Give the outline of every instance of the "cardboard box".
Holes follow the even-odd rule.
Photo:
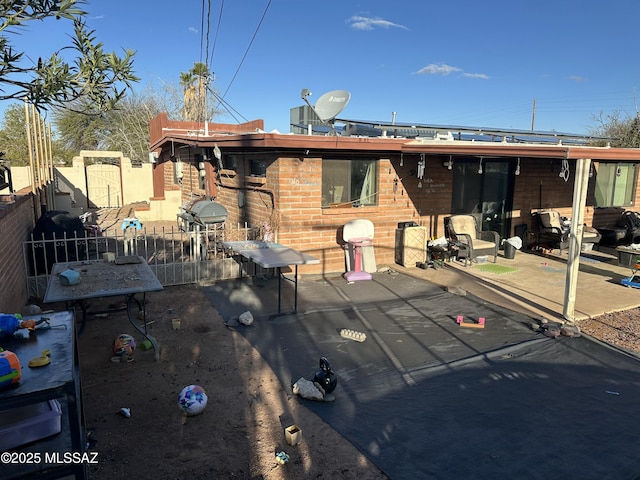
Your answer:
[[[61,417],[62,413],[60,403],[56,400],[49,400],[49,401],[32,404],[7,410],[0,411],[0,451],[5,451],[58,434],[61,430]]]
[[[285,434],[286,440],[289,445],[295,445],[299,444],[302,439],[302,431],[299,427],[295,425],[291,425],[285,429]]]

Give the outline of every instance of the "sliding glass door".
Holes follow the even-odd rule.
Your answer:
[[[511,226],[510,222],[513,196],[513,161],[494,159],[467,158],[469,159],[455,159],[453,170],[454,176],[452,198],[452,214],[474,214],[478,220],[483,230],[492,230],[498,232],[503,239],[508,237]]]

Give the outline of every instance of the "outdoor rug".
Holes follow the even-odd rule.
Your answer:
[[[518,271],[518,269],[514,267],[504,266],[506,265],[492,264],[484,264],[482,265],[478,265],[474,267],[477,270],[497,274],[501,274],[512,273]]]
[[[348,284],[341,278],[323,279],[316,282],[300,282],[298,314],[272,316],[277,300],[277,282],[267,281],[256,284],[233,283],[202,288],[225,318],[251,309],[255,319],[253,325],[236,327],[266,359],[288,392],[299,377],[312,379],[322,356],[328,358],[339,380],[331,404],[298,399],[351,442],[392,479],[635,479],[640,475],[637,436],[640,431],[640,415],[636,400],[640,397],[640,363],[636,358],[585,337],[549,339],[533,329],[534,320],[469,295],[459,296],[411,276],[376,273],[371,280]],[[485,328],[466,328],[455,323],[458,314],[472,322],[485,317]],[[367,334],[363,343],[339,336],[342,327]],[[282,289],[290,307],[292,288],[288,282]],[[242,295],[233,295],[235,287]]]

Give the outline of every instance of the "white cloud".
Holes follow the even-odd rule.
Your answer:
[[[192,33],[197,34],[198,32],[198,30],[196,28],[192,27],[188,27],[188,29],[187,30]]]
[[[587,81],[587,78],[581,76],[573,75],[568,77],[569,79],[569,80],[581,83]]]
[[[480,73],[465,73],[461,68],[449,65],[442,63],[438,64],[430,64],[426,66],[419,69],[415,74],[422,75],[436,75],[447,76],[453,73],[462,72],[461,76],[465,78],[483,79],[487,79],[491,78],[488,75]]]
[[[488,79],[490,78],[488,75],[479,73],[465,73],[464,72],[463,77],[470,78],[484,79]]]
[[[368,17],[358,16],[353,16],[347,20],[347,21],[352,29],[359,30],[372,30],[377,27],[387,29],[391,27],[403,29],[408,30],[406,26],[398,24],[379,18]]]
[[[446,76],[452,73],[463,71],[460,68],[444,64],[431,64],[426,66],[419,69],[416,73],[420,75],[426,74],[431,75],[442,75]]]

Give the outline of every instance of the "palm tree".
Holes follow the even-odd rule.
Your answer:
[[[207,90],[210,74],[209,68],[206,64],[199,62],[195,62],[192,68],[187,72],[180,72],[180,84],[183,88],[183,94],[184,104],[182,114],[184,119],[190,121],[203,122],[208,120],[206,112],[207,108],[206,104]]]

